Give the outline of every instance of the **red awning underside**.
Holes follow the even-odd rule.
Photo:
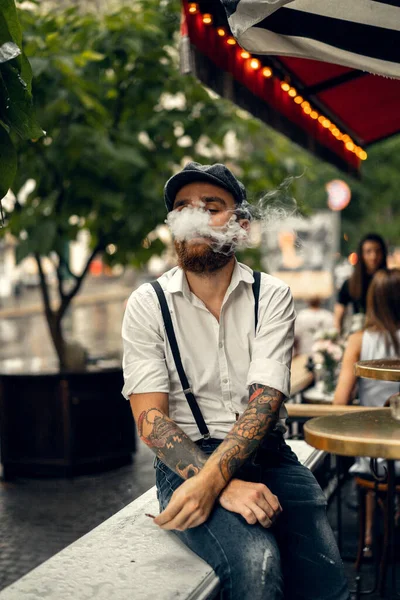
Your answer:
[[[216,18],[213,25],[204,25],[201,12],[194,15],[189,13],[187,1],[183,0],[185,18],[184,29],[196,51],[207,57],[218,70],[230,73],[233,78],[253,94],[256,99],[274,112],[274,116],[271,120],[268,113],[265,121],[290,136],[290,131],[279,126],[277,115],[282,115],[293,128],[293,139],[325,159],[338,164],[337,160],[332,160],[332,153],[337,156],[342,165],[347,164],[351,171],[358,171],[360,159],[345,147],[345,143],[336,138],[316,120],[310,119],[281,88],[282,81],[288,81],[304,99],[308,100],[319,115],[323,115],[339,128],[341,134],[348,134],[355,144],[365,149],[368,145],[384,139],[400,131],[400,80],[366,73],[343,66],[295,57],[257,56],[262,66],[271,66],[275,75],[267,80],[262,75],[262,68],[256,71],[249,68],[249,61],[241,57],[242,49],[237,45],[226,44],[227,37],[218,37]],[[228,37],[230,32],[225,19],[223,26]],[[304,136],[313,141],[304,144]],[[206,76],[202,80],[209,85]]]
[[[400,80],[387,78],[366,73],[356,78],[327,89],[315,95],[346,129],[358,138],[360,144],[364,146],[388,137],[400,131]],[[345,67],[322,62],[291,57],[280,57],[280,61],[285,65],[306,88],[327,82],[342,75],[357,72]]]

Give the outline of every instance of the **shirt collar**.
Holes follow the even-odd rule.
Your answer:
[[[168,292],[173,293],[181,292],[186,298],[190,299],[191,293],[184,271],[178,266],[170,279],[166,287]],[[235,265],[233,270],[230,284],[228,288],[229,293],[233,291],[239,284],[242,281],[248,284],[254,284],[254,277],[250,268],[238,262],[235,257]]]

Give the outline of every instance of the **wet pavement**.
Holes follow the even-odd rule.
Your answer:
[[[138,449],[131,464],[111,471],[89,476],[82,476],[70,479],[39,479],[17,478],[9,482],[0,482],[0,589],[4,588],[107,519],[154,485],[153,453],[142,444],[138,444]]]

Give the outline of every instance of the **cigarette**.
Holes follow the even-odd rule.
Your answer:
[[[149,517],[153,519],[157,518],[153,515],[148,513],[145,513],[145,516]]]

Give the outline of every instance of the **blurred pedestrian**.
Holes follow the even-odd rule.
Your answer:
[[[344,282],[338,294],[337,300],[334,311],[335,317],[335,327],[341,335],[346,309],[351,306],[353,313],[352,323],[350,329],[350,333],[362,329],[366,310],[366,299],[369,286],[374,275],[379,269],[387,268],[387,247],[382,237],[375,233],[369,233],[361,239],[357,252],[358,260],[351,277]]]
[[[319,331],[326,331],[334,328],[334,317],[331,311],[321,308],[321,299],[316,296],[309,299],[308,307],[299,311],[296,318],[295,327],[295,331],[296,349],[298,354],[311,354],[313,345],[315,341],[315,334]]]
[[[389,270],[385,269],[377,272],[373,278],[368,291],[366,319],[364,330],[355,333],[349,337],[335,394],[333,403],[337,405],[344,405],[349,403],[353,395],[357,379],[354,373],[354,364],[360,360],[367,360],[400,357],[400,269]],[[383,406],[389,397],[398,392],[398,383],[360,378],[358,385],[359,400],[361,405],[375,407]],[[371,556],[373,508],[373,495],[371,491],[367,497],[366,526],[364,556]],[[366,477],[370,476],[369,459],[365,457],[358,457],[350,472]],[[396,474],[400,468],[396,461]]]

